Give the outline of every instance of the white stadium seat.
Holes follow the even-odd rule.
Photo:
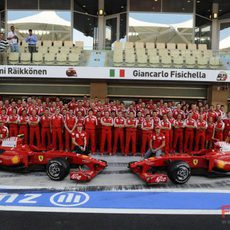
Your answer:
[[[159,67],[160,63],[160,57],[156,55],[157,56],[149,56],[149,65],[152,67]]]
[[[33,53],[33,59],[32,57],[33,63],[38,65],[43,63],[43,53],[37,52],[38,53]]]
[[[9,59],[9,64],[18,64],[19,60],[19,53],[15,52],[11,52],[13,53],[9,53],[9,58],[8,61]]]
[[[31,60],[31,53],[21,53],[20,58],[21,65],[22,64],[29,64]]]

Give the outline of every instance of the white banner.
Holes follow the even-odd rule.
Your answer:
[[[230,82],[230,71],[220,70],[186,69],[168,69],[146,68],[124,68],[102,67],[81,67],[75,66],[73,67],[65,66],[13,66],[0,66],[0,77],[7,77],[13,78],[17,77],[24,78],[58,78],[95,79],[134,80],[156,80],[179,81],[185,81],[208,82]]]

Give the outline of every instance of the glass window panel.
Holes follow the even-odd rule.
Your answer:
[[[130,11],[157,11],[157,12],[161,11],[161,0],[156,1],[144,0],[131,0],[130,3]]]
[[[76,11],[86,13],[93,15],[97,15],[98,7],[98,0],[74,0],[74,11]]]
[[[10,9],[38,9],[38,0],[28,0],[30,1],[26,0],[8,0],[7,3],[7,8]]]
[[[34,34],[36,34],[39,40],[71,40],[71,15],[70,11],[8,11],[8,26],[14,25],[17,32],[20,40],[23,40],[28,34],[28,29],[31,28]]]
[[[181,0],[177,1],[173,0],[162,0],[162,11],[165,12],[182,12],[189,13],[193,12],[193,0]]]
[[[106,15],[116,14],[119,13],[123,12],[127,10],[127,0],[121,0],[117,1],[105,1],[105,9],[104,7]]]
[[[127,20],[127,15],[128,14],[124,13],[120,15],[120,39],[124,39],[126,36],[127,22],[126,18]]]
[[[224,51],[228,51],[229,53],[230,49],[230,21],[227,23],[221,23],[220,30],[220,39],[219,46],[220,50]]]
[[[87,49],[93,49],[97,40],[97,17],[95,17],[83,14],[77,13],[75,11],[74,16],[73,35],[73,40],[76,41],[83,41],[84,43],[84,48]]]
[[[135,13],[131,12],[129,15],[129,41],[155,42],[159,42],[170,43],[168,42],[177,43],[191,43],[193,39],[193,14],[173,14],[167,13],[169,14],[161,13]]]
[[[203,17],[196,16],[196,20],[195,37],[195,43],[198,44],[207,44],[207,46],[210,50],[211,48],[211,20],[207,19]]]
[[[70,10],[70,0],[63,0],[65,1],[61,0],[40,0],[40,9],[45,9],[58,10],[56,9],[61,10]]]

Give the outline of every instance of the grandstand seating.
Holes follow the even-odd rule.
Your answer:
[[[136,42],[126,42],[124,43],[117,41],[113,43],[112,59],[113,66],[118,67],[132,67],[136,66],[143,67],[186,68],[210,68],[217,69],[221,67],[221,63],[220,59],[212,50],[208,50],[206,44],[198,44],[172,43]],[[34,53],[32,57],[32,63],[37,65],[42,64],[53,65],[78,65],[83,63],[79,61],[84,59],[84,42],[80,41],[73,42],[71,41],[57,41],[45,40],[43,41],[39,41],[37,45],[37,53]],[[9,64],[28,64],[30,63],[28,51],[27,45],[25,41],[21,41],[19,49],[21,53],[17,54],[8,53]]]
[[[114,50],[113,60],[114,66],[129,66],[152,67],[156,67],[193,68],[219,68],[221,65],[220,58],[215,56],[215,55],[212,51],[207,49],[207,45],[203,44],[196,44],[188,43],[190,44],[180,43],[164,43],[138,42],[126,42],[124,43],[116,41],[113,46]]]
[[[71,41],[57,41],[45,40],[43,41],[38,41],[37,44],[37,52],[32,54],[32,64],[39,65],[43,64],[48,65],[78,65],[83,51],[84,43],[81,41],[76,41],[75,44]],[[9,52],[8,55],[8,63],[14,65],[18,64],[22,64],[26,65],[31,63],[31,55],[28,51],[28,45],[24,40],[19,43],[20,44],[19,49],[19,53],[13,53]]]

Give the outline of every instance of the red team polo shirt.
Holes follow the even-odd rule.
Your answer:
[[[155,132],[154,134],[152,134],[151,138],[153,142],[152,146],[153,148],[154,149],[155,149],[161,146],[163,142],[164,140],[165,142],[165,136],[161,133],[158,135],[157,136]]]
[[[49,128],[50,127],[51,117],[49,116],[43,115],[41,118],[41,122],[40,120],[41,124],[41,127],[45,128]]]
[[[97,118],[96,116],[86,116],[84,120],[85,128],[85,129],[94,130],[95,130],[98,123]]]
[[[86,138],[86,134],[87,135],[85,131],[80,132],[76,131],[72,133],[72,138],[74,138],[74,139],[77,144],[77,145],[82,146],[84,146],[84,138]]]
[[[0,139],[2,139],[6,138],[9,132],[7,127],[6,126],[2,126],[1,128],[0,126]]]
[[[63,124],[63,116],[59,114],[60,115],[53,115],[51,119],[51,123],[53,128],[61,128]]]
[[[115,117],[114,120],[114,124],[119,125],[125,125],[125,120],[122,116],[121,118]],[[117,127],[116,126],[116,128],[117,128]]]

